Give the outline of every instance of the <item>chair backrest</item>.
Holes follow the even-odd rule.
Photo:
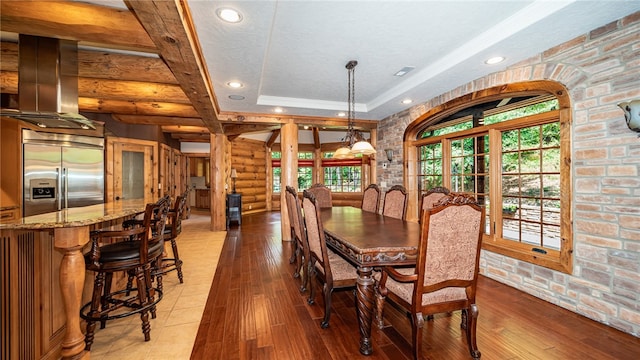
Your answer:
[[[303,236],[303,221],[301,213],[301,208],[296,189],[292,187],[287,185],[286,188],[285,199],[286,201],[292,235],[295,240],[301,241]]]
[[[361,209],[365,211],[378,213],[380,196],[381,192],[380,188],[375,184],[370,184],[364,191],[362,200]]]
[[[169,224],[171,225],[171,238],[176,238],[182,231],[182,220],[187,203],[188,190],[176,197],[176,199],[173,204],[173,207],[167,216],[169,220]]]
[[[484,222],[484,208],[479,206],[475,198],[466,194],[452,193],[443,197],[430,209],[424,211],[422,222],[418,260],[416,268],[418,272],[417,284],[424,284],[414,288],[414,304],[419,299],[425,300],[430,296],[441,297],[442,301],[435,302],[446,302],[447,298],[456,291],[462,294],[466,293],[466,298],[475,303],[475,292],[478,274],[481,243],[483,234]]]
[[[148,241],[141,241],[141,246],[140,251],[142,264],[146,263],[152,254],[149,254],[149,246],[160,243],[164,243],[164,233],[170,206],[170,198],[168,194],[154,203],[150,203],[146,205],[143,221],[143,226],[145,230],[144,238]],[[164,246],[157,246],[161,250]]]
[[[302,208],[304,212],[304,218],[309,248],[309,258],[313,267],[317,263],[316,269],[319,267],[324,274],[325,281],[331,289],[333,281],[328,254],[323,226],[322,223],[320,206],[318,201],[312,192],[305,190],[303,194]]]
[[[445,187],[434,187],[430,189],[422,196],[420,204],[419,221],[420,222],[422,218],[423,212],[433,207],[434,204],[444,196],[450,193],[449,189]]]
[[[332,207],[332,201],[331,190],[323,184],[318,183],[311,186],[308,190],[309,192],[313,193],[315,197],[318,201],[320,208],[328,208]]]
[[[401,185],[394,185],[386,192],[384,200],[382,215],[399,219],[404,219],[405,217],[407,205],[407,193],[405,188]]]

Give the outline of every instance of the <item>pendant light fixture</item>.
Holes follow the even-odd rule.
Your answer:
[[[355,81],[354,77],[355,67],[359,62],[352,60],[346,64],[346,68],[348,71],[348,127],[347,132],[343,141],[343,146],[336,151],[333,157],[339,159],[353,158],[356,154],[371,155],[376,153],[376,151],[370,143],[365,140],[361,132],[354,128],[355,114]]]

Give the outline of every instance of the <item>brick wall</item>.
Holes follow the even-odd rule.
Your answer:
[[[616,104],[622,101],[640,98],[640,11],[543,52],[527,60],[459,87],[401,113],[390,116],[379,124],[378,149],[392,148],[396,154],[401,154],[403,135],[407,125],[430,109],[465,94],[507,83],[541,79],[560,82],[569,90],[573,108],[572,141],[572,159],[574,260],[572,276],[483,250],[480,271],[487,276],[575,312],[640,337],[640,135],[627,128],[622,111]],[[391,184],[402,183],[403,171],[400,159],[378,174],[377,182]]]

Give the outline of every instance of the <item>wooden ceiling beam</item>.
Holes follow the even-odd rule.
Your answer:
[[[161,56],[165,61],[189,98],[193,106],[212,133],[224,133],[217,114],[219,110],[211,84],[212,83],[204,62],[202,52],[198,43],[196,34],[187,5],[185,0],[163,1],[124,1],[133,12],[153,41],[158,49]]]
[[[271,148],[280,134],[281,130],[279,128],[278,130],[274,130],[269,138],[266,142],[266,146],[267,148]]]
[[[177,133],[173,133],[172,132],[171,137],[180,141],[191,142],[204,142],[209,143],[210,141],[210,134],[197,134]]]
[[[70,1],[0,1],[0,23],[2,23],[2,31],[38,36],[51,37],[79,41],[88,45],[113,47],[114,48],[156,53],[157,49],[154,43],[133,14],[127,10]]]
[[[186,104],[190,104],[189,100],[179,85],[132,81],[125,81],[105,79],[78,78],[78,96],[83,97],[88,97],[103,98],[113,100],[125,100],[147,102],[172,102]],[[18,92],[18,85],[19,77],[17,72],[7,71],[0,71],[0,82],[3,93],[13,94]]]
[[[199,118],[176,117],[166,116],[133,115],[128,114],[113,114],[114,119],[120,122],[130,124],[138,124],[157,125],[165,127],[172,127],[176,128],[183,127],[202,127],[204,122]]]
[[[101,51],[94,51],[78,49],[78,74],[80,78],[88,78],[122,80],[172,84],[178,84],[176,79],[162,59],[154,55],[154,57],[123,54],[113,52]],[[2,61],[0,63],[0,70],[17,72],[19,59],[18,48],[18,43],[10,42],[0,42],[0,49]]]
[[[266,124],[244,124],[232,125],[224,124],[223,126],[225,135],[239,135],[243,134],[259,132],[268,131],[278,129],[282,126],[279,124],[272,125]]]
[[[198,113],[191,105],[183,104],[160,102],[138,102],[119,100],[113,100],[81,97],[78,99],[79,111],[84,112],[93,112],[119,114],[160,116],[194,118],[199,117]]]
[[[255,114],[231,112],[222,112],[219,116],[220,121],[226,124],[231,123],[252,123],[283,124],[292,122],[302,126],[307,125],[313,127],[317,127],[321,130],[337,129],[342,130],[346,129],[348,125],[347,119],[339,118],[314,117],[310,116],[288,116],[264,114]],[[377,129],[378,121],[372,120],[356,120],[354,122],[354,129],[367,131],[373,129]]]
[[[191,126],[171,125],[162,126],[163,132],[176,133],[180,133],[205,134],[209,137],[210,132],[207,127],[199,126]]]

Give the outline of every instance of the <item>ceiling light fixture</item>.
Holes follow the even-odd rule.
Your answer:
[[[409,104],[413,102],[412,99],[405,99],[400,102],[403,104]]]
[[[282,113],[285,111],[282,108],[278,107],[277,107],[272,110],[276,113]]]
[[[228,86],[232,88],[239,88],[243,87],[242,83],[235,81],[231,81],[227,83],[227,87]]]
[[[505,60],[505,57],[499,56],[494,57],[490,58],[485,61],[486,64],[491,65],[499,63]]]
[[[224,21],[226,22],[233,23],[238,23],[238,22],[242,21],[242,17],[240,13],[237,11],[233,9],[229,8],[219,8],[216,12],[218,17]]]
[[[232,100],[244,100],[245,98],[244,96],[240,95],[229,95],[228,98]]]
[[[415,69],[415,67],[409,66],[405,67],[404,67],[395,73],[394,76],[402,77],[402,76],[406,75],[406,74],[414,69]]]
[[[340,112],[336,115],[340,117],[345,117],[346,115],[346,113],[344,112]]]
[[[336,150],[333,157],[338,159],[353,158],[355,154],[371,155],[376,153],[376,151],[370,143],[365,140],[361,132],[354,128],[355,114],[355,81],[354,77],[355,67],[359,62],[352,60],[346,64],[346,69],[348,69],[348,127],[347,132],[343,141],[343,146]]]

